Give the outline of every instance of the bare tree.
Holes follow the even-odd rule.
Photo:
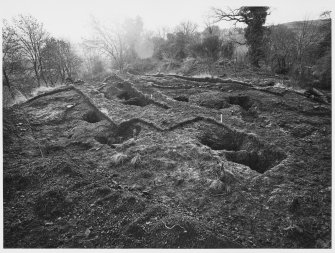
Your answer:
[[[111,25],[107,27],[99,22],[95,19],[93,19],[93,27],[95,32],[95,36],[93,39],[85,41],[86,46],[89,47],[98,49],[113,60],[117,68],[121,71],[125,70],[126,64],[126,56],[128,48],[128,45],[125,39],[125,34],[123,30],[117,25]]]
[[[18,71],[22,70],[22,61],[20,51],[21,48],[18,37],[13,27],[8,24],[6,20],[3,20],[2,37],[2,71],[4,80],[3,81],[3,85],[4,85],[11,89],[12,84],[11,77],[15,75]]]
[[[287,73],[294,63],[296,51],[295,50],[295,38],[296,34],[290,29],[283,25],[279,25],[277,26],[273,26],[269,27],[269,32],[266,39],[266,49],[267,59],[270,64],[272,68],[276,73],[283,74]]]
[[[18,36],[22,50],[22,53],[25,58],[28,59],[32,66],[38,85],[41,85],[41,78],[47,85],[47,82],[43,74],[42,56],[41,53],[42,49],[45,44],[45,41],[48,36],[46,32],[43,27],[43,24],[38,22],[34,17],[30,16],[26,16],[20,15],[18,19],[15,20],[15,28],[18,34]]]
[[[298,23],[298,27],[296,29],[296,34],[295,41],[296,59],[295,59],[298,66],[298,73],[299,75],[303,75],[304,71],[304,67],[308,65],[309,59],[311,55],[309,52],[310,49],[316,46],[320,39],[320,34],[318,30],[318,26],[314,21],[306,19],[305,21]]]
[[[58,40],[52,37],[47,39],[44,47],[42,50],[42,62],[44,70],[44,75],[47,80],[52,84],[56,83],[59,79],[63,83],[67,77],[72,78],[77,71],[77,69],[81,61],[80,60],[73,50],[70,42],[62,40]]]
[[[186,37],[190,37],[194,35],[194,34],[197,30],[198,26],[197,24],[193,23],[190,21],[185,21],[187,22],[183,22],[178,25],[175,30],[176,33],[180,32],[184,34]]]
[[[215,24],[218,22],[212,22],[214,21],[209,18],[206,18],[204,21],[205,28],[203,32],[202,33],[206,35],[204,36],[211,36],[213,35],[220,36],[221,38],[222,32],[218,26]]]
[[[62,40],[58,40],[58,51],[60,59],[60,63],[59,66],[62,67],[62,81],[64,77],[68,77],[73,78],[76,74],[80,65],[82,61],[78,55],[76,53],[73,47],[70,42]]]
[[[81,46],[82,52],[82,63],[81,68],[83,77],[89,79],[93,79],[97,76],[96,75],[100,74],[104,72],[106,68],[105,60],[101,54],[100,50],[96,48],[92,48],[91,46],[87,46],[84,42]]]
[[[154,37],[156,37],[162,39],[167,39],[167,34],[169,34],[171,32],[169,27],[162,27],[158,29],[157,29],[154,35]]]

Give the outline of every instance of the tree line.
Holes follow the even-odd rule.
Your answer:
[[[182,63],[189,58],[205,60],[210,67],[216,62],[224,60],[237,65],[237,53],[239,48],[244,47],[248,49],[245,57],[240,59],[253,68],[265,68],[277,74],[284,74],[303,82],[315,82],[310,84],[322,88],[329,88],[331,84],[331,31],[330,12],[325,12],[319,20],[313,22],[308,20],[285,25],[265,26],[266,18],[270,14],[269,7],[261,6],[258,7],[242,7],[235,9],[213,9],[211,17],[205,23],[205,28],[200,31],[199,26],[189,21],[181,23],[173,29],[162,29],[158,32],[145,31],[142,19],[138,17],[125,19],[122,23],[109,23],[105,24],[96,19],[92,18],[92,36],[83,40],[79,47],[75,47],[68,41],[52,37],[44,28],[43,24],[31,16],[19,16],[10,24],[4,19],[2,32],[3,40],[3,84],[8,87],[28,83],[33,86],[52,85],[65,82],[67,78],[75,78],[94,79],[104,74],[109,69],[116,69],[120,71],[133,71],[141,73],[154,68],[157,62],[171,60]],[[232,29],[220,29],[218,24],[226,21],[234,22]],[[239,23],[244,24],[244,29],[235,25]]]
[[[172,30],[163,29],[158,33],[144,34],[142,19],[133,20],[131,31],[135,31],[129,36],[127,29],[113,30],[95,23],[96,36],[93,45],[101,50],[114,61],[116,67],[121,71],[137,64],[137,69],[143,68],[144,61],[139,61],[138,52],[134,46],[137,42],[145,40],[152,48],[152,59],[161,60],[173,60],[180,62],[190,58],[206,59],[209,65],[219,60],[226,60],[233,63],[237,62],[236,53],[241,46],[249,48],[243,60],[253,68],[265,68],[277,74],[288,75],[299,82],[308,85],[312,85],[322,88],[329,88],[331,84],[331,25],[330,12],[323,13],[319,20],[308,20],[291,23],[292,27],[288,24],[265,26],[266,19],[270,12],[269,7],[263,6],[255,7],[242,7],[235,9],[213,9],[211,18],[205,22],[205,28],[200,32],[197,24],[190,22],[182,22]],[[219,29],[218,23],[228,21],[243,24],[245,28],[239,28],[235,26],[231,29]]]
[[[3,21],[2,35],[3,65],[2,69],[3,75],[3,85],[9,88],[13,85],[17,85],[23,82],[33,83],[38,86],[45,85],[53,85],[58,82],[65,82],[65,78],[71,78],[76,74],[81,63],[80,59],[76,54],[70,42],[50,36],[44,28],[43,24],[33,17],[20,15],[18,18],[14,19],[10,25],[7,20]]]

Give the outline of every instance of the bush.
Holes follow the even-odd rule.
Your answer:
[[[234,52],[235,46],[233,42],[229,41],[228,42],[224,42],[222,45],[221,53],[223,57],[228,59],[232,59]]]
[[[129,65],[126,69],[129,73],[134,74],[142,74],[152,70],[155,68],[155,63],[150,59],[136,59],[130,64]]]
[[[313,76],[317,78],[316,86],[319,88],[330,89],[331,87],[331,53],[329,50],[323,57],[318,60],[315,66],[313,66]]]
[[[219,56],[220,53],[223,48],[222,47],[222,41],[217,35],[213,35],[205,38],[200,42],[195,43],[189,47],[189,51],[190,50],[192,55],[194,56],[201,57],[206,57],[211,59],[215,61]],[[229,51],[227,46],[226,48],[227,52]],[[230,53],[231,52],[227,53],[230,54]]]

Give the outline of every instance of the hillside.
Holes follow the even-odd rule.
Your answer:
[[[292,21],[294,22],[283,23],[278,25],[286,26],[288,28],[293,29],[297,29],[303,25],[305,21]],[[323,25],[328,22],[330,21],[326,19],[319,19],[317,20],[308,20],[308,22],[317,27],[319,27]]]

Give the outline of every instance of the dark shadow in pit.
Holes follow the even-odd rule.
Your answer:
[[[238,105],[242,108],[241,115],[244,121],[251,122],[256,121],[254,120],[258,118],[258,112],[257,107],[254,106],[254,102],[251,100],[249,96],[241,95],[237,95],[239,96],[230,96],[228,97],[228,101],[229,103],[234,105]]]
[[[189,98],[185,96],[176,96],[178,97],[174,97],[174,100],[182,102],[189,102]]]
[[[251,101],[249,96],[241,95],[237,95],[239,96],[229,96],[228,99],[228,103],[236,105],[238,105],[245,110],[249,110],[253,104],[253,102]]]
[[[245,165],[258,172],[263,173],[280,163],[284,159],[286,158],[286,154],[280,149],[268,144],[261,142],[256,136],[244,133],[217,127],[211,127],[204,130],[199,137],[199,141],[203,144],[215,150],[223,150],[227,160]]]
[[[123,92],[117,96],[118,98],[126,100],[122,102],[122,103],[126,105],[131,105],[143,107],[153,104],[164,109],[168,109],[170,108],[166,105],[160,103],[148,98],[141,94],[137,94],[129,92],[125,91],[127,92]]]
[[[122,92],[116,96],[120,99],[128,100],[134,96],[130,93],[126,91],[124,91]]]
[[[228,108],[230,105],[223,99],[213,99],[215,98],[208,100],[204,100],[197,103],[200,106],[212,109],[221,110],[219,109]]]
[[[113,148],[115,148],[115,144],[120,144],[132,138],[136,138],[140,133],[142,129],[141,130],[141,126],[138,125],[131,122],[124,122],[119,125],[116,129],[109,131],[101,132],[96,136],[94,138],[96,141],[102,144],[105,144]]]
[[[127,82],[119,82],[111,86],[104,92],[104,96],[109,99],[113,99],[113,97],[117,97],[119,99],[123,100],[121,103],[125,105],[130,105],[144,107],[153,104],[164,109],[169,109],[169,106],[166,105],[162,103],[156,101],[148,97],[137,90],[129,83]]]
[[[255,150],[249,152],[244,150],[234,152],[230,152],[230,151],[225,152],[226,160],[245,165],[256,171],[260,173],[263,173],[268,170],[280,163],[282,160],[286,158],[286,155],[282,152],[280,152],[273,148],[270,148],[266,149],[262,149],[257,151]]]
[[[108,137],[106,136],[97,136],[93,138],[98,142],[102,144],[108,144],[109,142]]]
[[[223,129],[222,131],[218,131],[214,132],[207,131],[202,134],[199,139],[200,142],[214,150],[222,150],[237,151],[241,145],[242,141],[243,141],[240,135],[239,135],[235,132],[231,131],[227,131]]]
[[[131,138],[135,138],[136,137],[140,134],[141,130],[141,126],[138,125],[131,122],[124,122],[119,125],[115,135],[116,141],[115,143],[121,143]]]
[[[123,104],[128,105],[133,105],[137,106],[144,107],[150,104],[151,104],[151,102],[146,100],[146,99],[141,98],[137,97],[133,97],[123,102]]]
[[[82,119],[90,123],[95,123],[99,122],[104,119],[103,118],[101,114],[98,111],[92,110],[90,111],[89,111],[83,115]]]

